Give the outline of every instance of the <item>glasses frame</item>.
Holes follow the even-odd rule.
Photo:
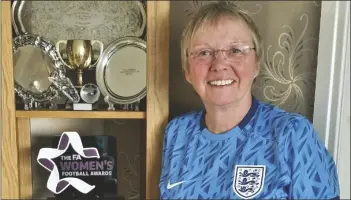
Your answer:
[[[231,48],[223,49],[216,49],[210,48],[203,50],[201,50],[190,52],[187,51],[186,56],[191,59],[194,60],[199,57],[201,57],[201,55],[200,54],[205,51],[210,51],[212,55],[207,56],[211,58],[211,60],[209,63],[214,61],[217,56],[218,53],[221,52],[223,53],[226,59],[230,59],[232,57],[227,55],[233,52],[230,52],[233,50],[232,46]],[[242,55],[240,54],[246,55],[249,51],[254,50],[256,50],[256,48],[249,45],[243,45],[234,49],[237,49],[241,51],[236,55]],[[204,56],[204,59],[206,59],[206,56]],[[234,55],[237,53],[233,53]]]

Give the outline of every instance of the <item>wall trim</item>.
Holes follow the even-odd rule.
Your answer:
[[[338,160],[338,155],[340,132],[343,91],[344,75],[346,65],[347,51],[347,46],[348,42],[347,34],[350,28],[349,25],[350,5],[350,1],[322,1],[321,10],[320,31],[319,40],[317,68],[315,98],[313,120],[314,127],[321,137],[324,142],[327,149],[333,156],[335,160]]]

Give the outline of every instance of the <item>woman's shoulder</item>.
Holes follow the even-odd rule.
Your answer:
[[[178,115],[170,119],[167,125],[167,129],[168,129],[172,127],[187,126],[185,127],[199,123],[199,121],[204,110],[200,110],[198,111],[192,111],[184,113],[180,115]]]
[[[267,103],[261,102],[259,108],[257,115],[256,124],[260,127],[265,126],[269,129],[272,134],[271,136],[277,140],[285,138],[289,133],[290,135],[297,131],[303,127],[313,130],[313,126],[309,119],[305,116],[301,114],[289,111],[287,111],[279,106]]]
[[[289,123],[287,124],[302,123],[310,123],[308,118],[305,116],[299,113],[291,111],[288,111],[281,107],[280,106],[269,103],[264,103],[266,102],[259,101],[259,110],[258,117],[262,120],[268,120],[276,124],[282,124]]]

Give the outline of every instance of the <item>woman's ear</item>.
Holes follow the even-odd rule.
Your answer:
[[[183,73],[185,73],[185,78],[188,83],[192,84],[190,77],[190,75],[188,70],[187,70]]]

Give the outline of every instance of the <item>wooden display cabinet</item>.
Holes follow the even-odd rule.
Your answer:
[[[164,129],[168,121],[169,107],[169,94],[168,90],[169,86],[169,34],[170,1],[147,1],[147,81],[146,112],[110,111],[17,111],[15,101],[13,67],[12,42],[11,7],[11,1],[1,1],[2,42],[1,51],[2,61],[1,65],[2,75],[2,91],[1,95],[2,101],[1,120],[2,118],[2,147],[1,151],[2,159],[2,191],[1,195],[3,199],[32,199],[32,185],[31,154],[28,150],[31,146],[30,126],[31,118],[95,118],[104,119],[108,118],[121,119],[146,119],[146,128],[145,132],[146,136],[146,161],[145,166],[146,182],[142,184],[146,186],[145,191],[145,199],[159,199],[159,193],[158,185],[160,173],[162,144]]]

